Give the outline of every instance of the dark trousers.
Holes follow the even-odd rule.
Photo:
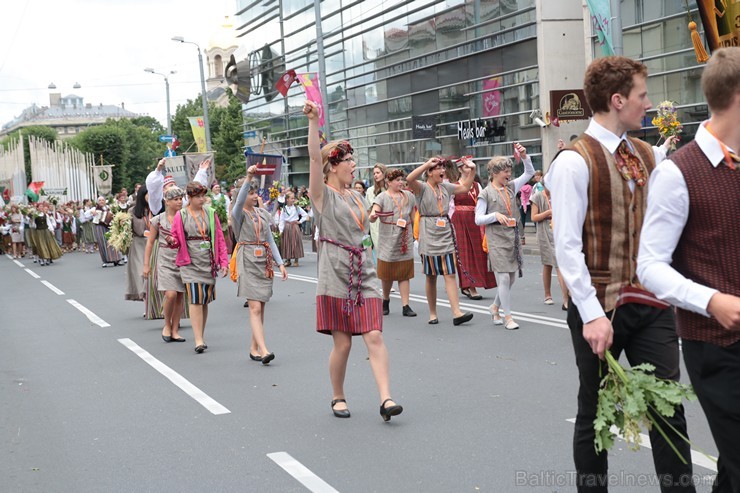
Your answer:
[[[740,493],[740,341],[725,348],[706,342],[687,340],[683,339],[684,360],[690,379],[706,417],[719,452],[718,471],[713,489],[713,493]]]
[[[608,460],[606,451],[596,454],[594,446],[595,434],[593,424],[596,413],[601,376],[607,373],[607,364],[599,360],[583,336],[583,324],[575,304],[569,303],[568,324],[570,328],[579,375],[578,409],[574,434],[574,458],[577,474],[577,491],[608,492]],[[662,379],[679,380],[679,358],[678,341],[672,309],[663,310],[640,304],[627,304],[618,308],[612,324],[614,329],[613,344],[610,350],[617,360],[624,350],[630,365],[649,363],[655,366],[655,375]],[[660,481],[662,492],[693,492],[692,465],[689,445],[664,424],[662,428],[688,463],[684,465],[655,428],[649,432],[655,469]],[[679,406],[673,418],[669,418],[668,422],[683,435],[688,437],[683,406]],[[612,312],[606,315],[611,319]]]

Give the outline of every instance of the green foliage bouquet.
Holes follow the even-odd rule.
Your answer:
[[[132,228],[132,219],[130,214],[126,212],[117,212],[113,217],[111,222],[109,231],[105,233],[108,244],[116,250],[124,254],[127,254],[131,244],[133,235]]]

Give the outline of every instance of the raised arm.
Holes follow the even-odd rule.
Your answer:
[[[253,178],[256,167],[257,166],[253,165],[248,168],[246,177],[240,189],[235,202],[233,204],[231,212],[232,221],[232,228],[236,235],[238,235],[240,230],[244,215],[243,210],[248,194],[250,183]]]
[[[434,167],[439,163],[439,158],[433,157],[428,160],[424,163],[416,168],[407,175],[407,181],[408,187],[415,195],[419,194],[423,185],[423,184],[417,180],[422,176],[425,171]]]
[[[157,215],[161,211],[162,207],[164,180],[163,172],[165,168],[165,159],[163,158],[158,162],[157,167],[145,178],[145,183],[147,190],[149,208],[153,215]]]
[[[527,156],[526,148],[517,142],[515,142],[514,146],[516,150],[520,155],[524,166],[524,173],[513,181],[515,195],[519,191],[524,184],[528,182],[534,175],[535,171],[533,167],[531,157]]]
[[[199,182],[204,186],[208,188],[208,170],[210,167],[212,162],[211,158],[208,158],[200,164],[199,169],[193,179],[193,181]]]
[[[318,123],[319,111],[317,105],[311,101],[306,101],[302,110],[309,120],[308,139],[308,147],[310,163],[309,188],[309,194],[313,203],[313,206],[319,214],[322,212],[324,188],[325,187],[320,145]]]
[[[463,165],[461,168],[461,178],[460,182],[456,187],[453,192],[455,194],[463,193],[467,193],[471,188],[474,182],[476,166],[474,162],[470,159],[462,158]]]

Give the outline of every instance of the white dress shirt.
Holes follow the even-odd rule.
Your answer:
[[[711,298],[718,290],[691,281],[678,272],[671,266],[673,255],[687,221],[689,213],[689,198],[688,189],[683,175],[673,161],[665,160],[655,170],[650,179],[647,211],[642,231],[638,259],[637,274],[642,284],[659,298],[681,308],[709,317],[707,307]],[[715,168],[724,160],[725,156],[718,141],[705,129],[705,121],[698,129],[695,139],[699,147]]]
[[[284,206],[280,215],[279,224],[279,231],[281,234],[284,230],[285,224],[287,222],[299,222],[299,224],[305,222],[308,218],[307,213],[300,207],[296,205],[290,206]]]
[[[588,206],[588,186],[590,178],[588,168],[584,159],[576,151],[562,151],[551,165],[545,180],[545,186],[551,191],[554,226],[555,253],[560,272],[569,290],[570,295],[578,310],[584,325],[606,314],[596,296],[596,291],[592,284],[583,253],[583,227]],[[626,139],[626,133],[619,137],[592,119],[585,133],[599,141],[610,153],[614,154],[622,140]],[[653,147],[655,162],[658,163],[665,159],[666,151],[663,147]],[[635,184],[633,179],[628,185],[633,192]]]
[[[491,224],[499,221],[498,220],[495,215],[497,213],[486,214],[487,208],[487,201],[479,194],[475,208],[475,225],[482,225]],[[524,168],[524,173],[519,177],[512,181],[515,196],[521,187],[531,179],[535,172],[531,159],[528,155],[527,158],[523,160]]]

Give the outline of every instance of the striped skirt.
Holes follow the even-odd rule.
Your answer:
[[[186,293],[186,302],[195,305],[206,305],[215,300],[216,296],[215,284],[209,284],[194,282],[189,283],[185,283]]]
[[[380,280],[389,281],[403,281],[412,279],[414,276],[414,260],[412,259],[392,262],[388,262],[378,259],[377,264],[377,275]]]
[[[283,260],[304,258],[304,252],[302,238],[302,234],[298,222],[289,222],[285,224],[280,243],[280,252]]]
[[[352,305],[352,310],[349,314],[345,311],[347,302],[346,298],[338,298],[325,295],[316,296],[317,332],[325,334],[330,334],[334,331],[344,332],[353,335],[360,335],[375,330],[382,331],[382,298],[365,298],[363,306]]]
[[[104,264],[111,263],[116,263],[122,261],[122,254],[109,246],[105,237],[107,230],[103,225],[94,225],[94,234],[101,260]]]
[[[159,247],[159,242],[155,240],[150,257],[150,275],[144,280],[145,300],[145,311],[147,320],[158,319],[163,318],[163,293],[157,290],[158,282],[158,277],[157,258]]]
[[[454,252],[442,255],[435,256],[421,255],[421,260],[423,267],[424,274],[433,276],[440,275],[452,275],[456,274],[456,262]]]

